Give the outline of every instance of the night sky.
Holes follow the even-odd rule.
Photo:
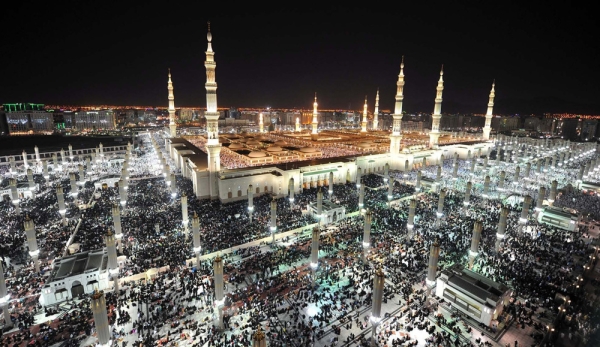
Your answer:
[[[0,103],[23,102],[77,105],[130,105],[167,106],[167,68],[172,70],[176,107],[206,107],[205,60],[207,21],[211,22],[215,55],[218,107],[311,108],[316,91],[320,109],[353,109],[362,111],[365,95],[372,113],[376,91],[380,90],[380,110],[393,110],[401,57],[405,57],[404,112],[432,112],[440,68],[443,63],[445,84],[442,112],[485,113],[492,81],[496,80],[496,113],[568,112],[600,115],[600,77],[597,23],[590,8],[549,7],[551,3],[534,1],[514,6],[507,2],[422,2],[418,5],[402,2],[373,3],[373,8],[340,8],[315,2],[270,3],[273,7],[247,5],[236,7],[228,1],[215,6],[196,1],[193,6],[174,5],[175,0],[154,5],[145,1],[126,7],[120,2],[74,2],[68,6],[55,4],[40,6],[28,1],[3,9],[2,82],[0,86]]]

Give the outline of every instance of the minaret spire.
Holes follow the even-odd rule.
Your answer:
[[[169,121],[170,137],[172,138],[176,137],[176,128],[177,130],[174,101],[173,84],[172,84],[170,68],[168,70],[168,100],[169,104],[168,109],[169,117]]]
[[[216,63],[214,59],[214,53],[212,49],[212,34],[210,30],[210,22],[208,22],[208,27],[207,38],[208,44],[206,54],[205,67],[207,76],[205,85],[206,91],[207,109],[205,114],[206,120],[206,133],[207,139],[206,146],[208,154],[208,165],[210,176],[210,197],[213,199],[218,198],[218,174],[220,170],[220,156],[221,146],[219,142],[218,122],[219,114],[217,107],[217,93],[216,95],[217,85],[215,75]]]
[[[444,88],[443,83],[443,63],[442,65],[440,75],[436,89],[436,94],[434,111],[432,117],[432,128],[430,134],[430,147],[437,146],[440,134],[439,128],[440,122],[442,115],[441,116],[442,93]]]
[[[372,125],[373,130],[378,130],[378,115],[379,109],[378,111],[379,105],[379,87],[377,90],[375,104],[374,114],[373,123],[373,127]]]
[[[493,110],[495,94],[495,78],[493,81],[491,90],[489,96],[489,100],[486,114],[485,119],[485,124],[483,130],[483,137],[485,140],[489,140],[490,136],[491,128],[491,123],[493,116]]]
[[[365,133],[367,130],[367,122],[368,124],[367,115],[367,96],[365,96],[365,101],[363,111],[363,116],[361,126],[361,132]]]
[[[397,93],[395,97],[395,110],[393,116],[393,123],[392,134],[390,137],[390,152],[392,155],[399,154],[401,143],[402,136],[401,132],[402,118],[403,95],[404,79],[404,56],[402,56],[400,68],[400,72],[398,76],[397,87]]]
[[[263,114],[261,111],[259,114],[259,131],[260,133],[264,133],[264,125]]]
[[[315,94],[313,106],[313,110],[312,127],[312,135],[316,135],[318,132],[317,133],[318,123],[318,114],[317,109],[318,105],[317,100],[317,94],[315,91]]]

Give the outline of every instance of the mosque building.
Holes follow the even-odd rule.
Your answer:
[[[440,131],[440,126],[443,85],[443,65],[436,91],[432,128],[424,133],[402,133],[402,110],[404,83],[404,56],[401,63],[398,79],[392,130],[390,135],[378,130],[377,112],[379,101],[379,90],[376,95],[375,110],[372,126],[368,130],[367,109],[369,104],[365,101],[360,130],[319,129],[319,115],[316,92],[314,96],[312,117],[303,113],[302,118],[303,129],[297,125],[293,131],[270,132],[265,129],[259,133],[219,134],[217,102],[216,64],[212,47],[212,36],[209,23],[207,36],[208,44],[206,52],[206,91],[207,109],[205,113],[207,122],[205,135],[177,135],[177,126],[175,122],[173,87],[169,70],[168,87],[170,125],[165,134],[165,146],[184,177],[191,179],[196,197],[215,199],[225,202],[246,199],[249,185],[255,187],[257,194],[270,193],[279,196],[288,195],[292,189],[296,194],[307,188],[327,186],[332,172],[334,183],[354,182],[362,174],[383,172],[387,163],[392,170],[410,170],[423,165],[438,165],[445,158],[453,157],[456,153],[461,158],[467,158],[469,153],[490,154],[494,143],[489,140],[489,131],[484,133],[486,139],[461,138]],[[486,117],[491,118],[494,94],[493,84]]]

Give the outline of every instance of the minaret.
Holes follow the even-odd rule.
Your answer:
[[[393,123],[392,134],[390,137],[390,153],[394,155],[399,153],[400,151],[402,135],[401,133],[402,117],[403,117],[402,112],[403,97],[404,77],[403,69],[404,67],[404,58],[403,56],[401,64],[397,84],[397,93],[395,97],[395,110],[393,115]]]
[[[262,111],[259,115],[259,131],[260,133],[264,133],[264,125],[263,114]]]
[[[378,111],[379,103],[379,89],[377,89],[375,104],[374,115],[372,129],[374,130],[378,130],[378,115],[379,109]]]
[[[206,127],[207,131],[207,142],[206,147],[208,154],[208,167],[210,176],[209,183],[211,199],[218,198],[219,191],[218,188],[218,176],[220,169],[220,156],[221,146],[219,142],[218,127],[218,123],[219,113],[217,109],[217,97],[216,92],[217,88],[217,84],[215,80],[215,74],[216,64],[214,60],[214,53],[212,49],[212,35],[210,31],[210,23],[209,21],[207,35],[208,45],[206,53],[206,59],[205,64],[207,79],[205,85],[206,90],[207,108],[205,115],[207,123]]]
[[[298,132],[302,131],[301,130],[300,125],[300,118],[298,117],[296,117],[295,127],[295,131]]]
[[[173,89],[173,85],[172,83],[170,70],[169,68],[168,77],[168,100],[169,104],[168,109],[169,117],[169,121],[170,137],[172,138],[176,137],[176,132],[177,128],[175,116],[174,96]]]
[[[440,134],[439,128],[442,115],[441,116],[442,93],[444,88],[443,85],[443,64],[440,73],[440,77],[436,88],[437,92],[436,94],[434,112],[432,116],[432,126],[430,134],[430,147],[437,146]]]
[[[313,106],[313,110],[312,127],[312,135],[316,135],[318,132],[317,133],[318,123],[318,115],[317,108],[318,106],[316,92],[315,95]]]
[[[489,97],[489,99],[486,116],[485,117],[485,124],[483,130],[483,137],[485,140],[489,140],[491,129],[491,123],[493,116],[493,111],[495,92],[495,81],[494,79],[492,86]]]
[[[367,110],[367,98],[365,95],[365,101],[363,111],[363,116],[361,124],[361,132],[364,133],[367,131],[367,122],[368,124],[367,115],[368,115]]]

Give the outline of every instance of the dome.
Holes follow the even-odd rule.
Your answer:
[[[288,146],[287,142],[282,140],[278,140],[280,141],[277,141],[273,144],[281,147]]]
[[[302,148],[298,151],[305,153],[314,153],[319,151],[315,148],[311,147],[305,147],[303,148]]]
[[[245,147],[242,144],[238,143],[232,143],[229,147],[229,149],[240,149]]]
[[[361,142],[356,145],[356,146],[365,148],[366,147],[371,147],[373,144],[369,142]]]
[[[248,157],[253,158],[259,158],[264,157],[267,155],[263,152],[259,151],[253,151],[248,154]]]
[[[267,148],[267,151],[270,152],[278,152],[282,151],[282,148],[278,146],[271,146]]]
[[[249,145],[260,145],[260,142],[255,140],[248,140],[246,143]]]

